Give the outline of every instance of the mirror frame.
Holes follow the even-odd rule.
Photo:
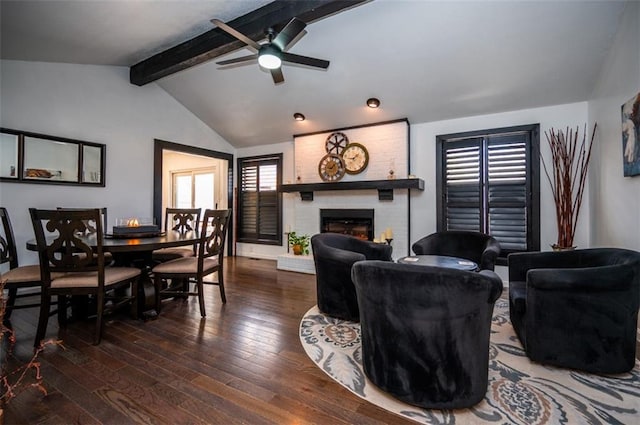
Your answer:
[[[5,182],[40,184],[69,185],[78,185],[90,187],[105,187],[106,157],[106,145],[98,143],[72,139],[49,135],[4,128],[0,128],[0,133],[9,134],[17,136],[18,161],[15,177],[0,177],[0,181]],[[29,140],[38,139],[47,142],[70,144],[77,146],[77,157],[76,178],[73,180],[59,180],[51,179],[50,175],[41,178],[35,177],[27,177],[25,167],[28,162],[27,151],[25,145],[27,137]],[[84,164],[83,155],[85,147],[94,147],[99,149],[100,153],[99,165],[100,167],[98,180],[94,182],[86,181],[83,176],[84,168]],[[51,164],[52,169],[57,165]]]

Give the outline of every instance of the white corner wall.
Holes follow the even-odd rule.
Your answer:
[[[106,187],[100,188],[0,182],[0,204],[8,208],[16,236],[21,264],[37,264],[37,257],[25,249],[25,241],[34,237],[28,213],[28,207],[53,208],[60,206],[76,207],[95,206],[107,206],[110,223],[119,217],[132,216],[152,217],[153,195],[153,154],[154,138],[230,153],[236,151],[233,147],[154,83],[139,87],[129,84],[129,68],[120,67],[13,61],[2,60],[0,64],[0,126],[8,128],[106,144]]]
[[[608,246],[632,249],[640,251],[640,176],[624,177],[622,166],[621,105],[640,92],[640,3],[633,1],[627,3],[620,27],[608,57],[604,64],[591,100],[588,105],[590,123],[598,123],[598,148],[594,153],[592,171],[590,177],[591,199],[590,208],[592,212],[591,223],[594,246]]]
[[[436,231],[436,135],[540,123],[540,142],[542,155],[546,158],[550,156],[544,132],[552,128],[580,127],[580,134],[588,119],[586,102],[576,103],[457,119],[412,125],[411,130],[411,168],[413,173],[425,180],[425,189],[423,193],[415,192],[412,196],[412,232],[411,239],[415,241],[424,236]],[[555,210],[549,184],[543,171],[541,171],[541,250],[550,250],[550,245],[556,242],[556,231]],[[588,197],[586,192],[576,232],[576,245],[583,247],[589,246],[591,242],[588,223],[589,223]]]

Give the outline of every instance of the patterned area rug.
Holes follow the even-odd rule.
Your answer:
[[[640,424],[640,362],[636,360],[636,365],[630,373],[612,376],[596,375],[532,363],[527,358],[509,320],[507,300],[500,298],[495,305],[490,346],[489,382],[485,399],[472,408],[453,410],[428,410],[406,404],[382,392],[366,378],[363,371],[361,357],[360,324],[324,316],[315,306],[306,313],[300,324],[300,340],[307,354],[325,373],[358,396],[389,411],[423,424],[478,424],[489,423],[512,424]]]

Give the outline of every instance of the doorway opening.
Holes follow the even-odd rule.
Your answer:
[[[233,155],[226,153],[155,139],[154,144],[154,189],[153,210],[154,218],[161,228],[164,228],[164,211],[166,207],[182,208],[223,209],[232,208],[233,202]],[[232,213],[227,238],[227,255],[235,255],[232,249],[234,245],[233,218]]]

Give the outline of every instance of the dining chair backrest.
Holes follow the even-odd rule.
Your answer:
[[[176,231],[182,232],[193,231],[198,232],[201,213],[201,208],[186,209],[182,208],[166,208],[165,213],[165,231],[170,229]]]
[[[219,262],[222,262],[224,254],[225,241],[230,215],[230,210],[213,210],[207,209],[204,214],[200,242],[198,249],[199,267],[201,269],[204,258],[218,256]]]
[[[107,207],[97,208],[100,210],[103,233],[107,231]],[[96,222],[92,220],[85,223],[86,227],[84,234],[92,234],[97,232]],[[79,211],[85,210],[88,208],[77,208],[57,207],[58,210]]]
[[[16,245],[12,227],[7,209],[3,207],[0,207],[0,220],[2,224],[0,234],[0,264],[9,263],[9,268],[12,269],[18,267],[18,262]]]
[[[77,272],[98,272],[98,287],[104,287],[104,279],[103,230],[100,209],[74,210],[67,209],[45,210],[30,208],[30,213],[36,239],[42,280],[45,285],[49,286],[51,282],[51,273],[58,272],[62,273]],[[87,223],[95,223],[96,229],[93,244],[94,248],[78,237],[78,233],[87,234]]]

